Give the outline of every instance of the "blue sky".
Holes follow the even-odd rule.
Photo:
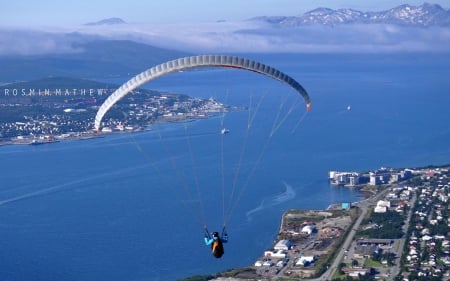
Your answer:
[[[256,16],[296,16],[320,7],[325,7],[334,9],[347,8],[363,11],[383,11],[404,4],[415,6],[423,5],[423,1],[385,0],[364,1],[360,0],[186,0],[89,0],[67,1],[45,0],[0,0],[0,55],[34,55],[38,54],[82,52],[77,46],[95,38],[110,40],[130,40],[158,47],[186,51],[194,53],[241,52],[301,52],[305,53],[354,52],[450,52],[450,31],[448,27],[413,28],[394,25],[344,25],[331,27],[321,26],[299,26],[294,29],[274,27],[261,21],[246,21]],[[123,25],[86,26],[85,23],[95,22],[112,17],[120,17],[128,23]],[[430,3],[441,5],[445,9],[450,9],[450,0],[437,0]]]
[[[124,1],[96,0],[63,1],[49,0],[17,0],[11,1],[1,0],[0,13],[0,26],[71,26],[92,22],[111,17],[119,17],[130,23],[168,23],[199,22],[223,20],[237,21],[263,15],[278,15],[289,16],[302,14],[318,7],[326,7],[335,9],[344,8],[351,8],[363,11],[378,11],[388,9],[402,4],[421,5],[425,1],[383,0],[368,1],[354,0],[325,1],[321,0],[158,0],[128,0]],[[436,0],[429,2],[439,4],[445,9],[450,9],[450,0]]]

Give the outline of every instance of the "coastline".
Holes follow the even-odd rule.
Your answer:
[[[427,213],[422,209],[423,214],[415,219],[413,214],[417,201],[425,201],[430,200],[431,190],[443,190],[450,171],[450,164],[412,168],[415,172],[415,179],[409,182],[385,184],[374,188],[367,185],[358,189],[365,195],[363,200],[353,202],[349,208],[344,208],[344,205],[332,204],[325,210],[286,210],[282,216],[278,235],[272,246],[274,250],[265,252],[263,256],[252,266],[220,273],[215,276],[215,281],[264,280],[290,280],[305,279],[313,281],[342,279],[353,274],[374,276],[375,279],[390,277],[383,280],[393,280],[394,277],[411,275],[401,265],[402,256],[408,253],[406,246],[408,238],[417,241],[417,237],[409,232]],[[439,210],[446,210],[446,205],[440,202],[447,202],[447,198],[440,198],[430,205]],[[287,249],[282,252],[276,249],[281,241],[286,241]],[[434,229],[438,233],[436,237],[444,237],[445,229]],[[409,255],[405,264],[414,265],[415,261]],[[374,253],[383,255],[383,260],[377,260]],[[427,182],[429,189],[419,189]],[[307,233],[308,227],[312,227],[315,231]],[[427,271],[428,263],[420,267]],[[418,235],[426,237],[429,232]],[[385,206],[386,210],[380,210],[380,206]],[[383,226],[387,218],[389,225]],[[382,213],[388,213],[389,219]],[[443,253],[445,249],[437,250]],[[368,193],[369,186],[372,192]]]
[[[58,136],[53,139],[37,139],[39,140],[31,139],[20,139],[5,141],[1,141],[0,143],[0,147],[2,146],[13,145],[42,145],[47,144],[58,143],[62,141],[71,141],[86,140],[105,137],[105,135],[96,135],[96,133],[91,133],[93,134],[88,134],[78,135],[63,137]]]
[[[109,131],[104,131],[98,132],[93,129],[88,131],[76,132],[77,133],[64,134],[53,136],[46,135],[33,138],[27,137],[17,136],[12,139],[8,140],[0,140],[0,146],[15,145],[25,145],[48,144],[56,143],[66,141],[71,141],[86,140],[98,138],[103,138],[109,135],[116,134],[130,134],[153,130],[150,127],[155,124],[164,124],[177,123],[194,122],[196,121],[210,118],[211,116],[215,116],[215,114],[207,115],[209,114],[203,114],[194,117],[190,116],[184,116],[164,117],[157,120],[144,126],[137,126],[130,129],[116,129]]]
[[[394,185],[388,184],[372,192],[368,192],[365,184],[358,189],[364,196],[363,200],[356,201],[351,203],[351,207],[346,210],[343,209],[341,204],[335,203],[331,204],[324,210],[309,210],[294,209],[286,210],[281,216],[279,229],[272,247],[274,250],[278,242],[284,239],[291,241],[293,248],[286,251],[286,257],[280,260],[275,256],[276,250],[270,251],[266,251],[253,265],[220,273],[212,280],[217,281],[272,280],[283,280],[283,278],[293,278],[296,276],[302,279],[307,279],[312,281],[319,280],[330,280],[338,266],[338,262],[343,262],[350,254],[352,246],[355,240],[356,231],[360,226],[363,220],[371,207],[375,206],[376,202],[389,192]],[[296,235],[291,231],[296,228],[292,226],[292,221],[313,222],[314,227],[318,229],[330,228],[341,229],[341,235],[331,239],[331,242],[324,248],[320,246],[316,248],[316,242],[312,243],[309,239],[303,240],[293,240]],[[299,255],[309,257],[320,257],[314,263],[313,268],[305,267],[297,267],[296,262],[301,259]],[[258,267],[257,263],[262,264],[262,261],[270,261],[274,260],[269,267],[263,265]],[[281,267],[277,264],[283,260],[287,261]],[[288,230],[288,225],[290,225],[291,230]],[[345,248],[345,252],[340,250]]]

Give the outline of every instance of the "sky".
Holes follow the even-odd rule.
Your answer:
[[[110,40],[130,40],[158,47],[197,53],[285,52],[420,52],[429,51],[450,52],[450,29],[446,27],[414,28],[391,25],[360,25],[314,26],[301,26],[294,28],[277,28],[261,21],[247,21],[257,16],[297,16],[320,7],[335,9],[347,8],[363,11],[384,11],[405,4],[419,6],[423,4],[422,0],[287,0],[128,0],[117,1],[109,0],[81,0],[75,1],[37,0],[0,0],[0,55],[38,55],[42,54],[84,52],[79,46],[95,37]],[[128,24],[93,26],[84,25],[113,17],[119,17]],[[431,4],[439,4],[445,9],[450,9],[450,0],[434,0]]]
[[[379,11],[389,9],[402,4],[421,5],[425,1],[399,0],[372,0],[368,1],[354,0],[241,0],[125,0],[120,1],[102,0],[86,0],[70,1],[48,0],[0,0],[0,27],[20,26],[24,27],[43,26],[71,26],[94,22],[107,18],[118,17],[129,23],[169,23],[206,22],[222,20],[232,21],[243,20],[258,16],[292,16],[299,15],[319,7],[325,7],[334,9],[345,8],[350,8],[362,11]],[[434,0],[429,3],[439,4],[446,9],[450,9],[450,0]]]

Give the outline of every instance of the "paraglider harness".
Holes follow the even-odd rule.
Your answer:
[[[213,256],[217,258],[221,258],[224,253],[224,250],[223,243],[226,243],[228,240],[228,235],[226,231],[226,227],[225,226],[223,227],[221,236],[219,238],[219,234],[215,231],[212,236],[205,225],[205,238],[209,240],[213,239],[214,240],[211,244],[211,249]]]

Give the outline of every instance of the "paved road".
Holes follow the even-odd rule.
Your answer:
[[[396,263],[392,268],[391,266],[391,273],[389,277],[388,281],[394,280],[394,279],[400,272],[400,263],[405,245],[406,237],[400,239],[398,239],[399,241],[398,253]],[[414,207],[417,197],[415,193],[411,201],[411,207],[410,207],[408,215],[403,228],[403,232],[406,236],[410,224],[410,220],[412,216],[413,205]]]
[[[344,255],[348,253],[344,251],[349,249],[354,239],[354,237],[363,219],[365,218],[369,208],[375,206],[376,202],[385,196],[391,189],[387,188],[374,196],[362,201],[358,202],[357,205],[360,208],[361,212],[348,234],[342,246],[342,250],[338,251],[338,252],[333,262],[330,267],[321,277],[314,279],[307,279],[313,281],[318,281],[331,280],[334,274],[342,260]],[[399,265],[402,252],[404,247],[405,239],[399,239],[399,257],[398,262],[395,266],[391,268],[391,272],[389,276],[389,280],[393,280],[400,271]],[[412,211],[409,212],[405,226],[404,233],[406,233],[412,213]],[[289,267],[286,266],[280,270],[278,274],[279,275],[275,274],[272,279],[276,279]],[[288,262],[293,264],[293,258]],[[415,198],[411,202],[411,204],[414,204]]]
[[[334,274],[342,260],[344,253],[345,255],[344,249],[348,249],[353,241],[356,232],[367,213],[369,207],[375,205],[376,201],[380,198],[386,195],[391,189],[386,189],[372,197],[369,198],[358,203],[358,206],[361,210],[361,214],[355,222],[347,237],[342,246],[343,250],[339,251],[329,269],[319,278],[315,279],[310,279],[315,281],[326,280],[331,280]]]

